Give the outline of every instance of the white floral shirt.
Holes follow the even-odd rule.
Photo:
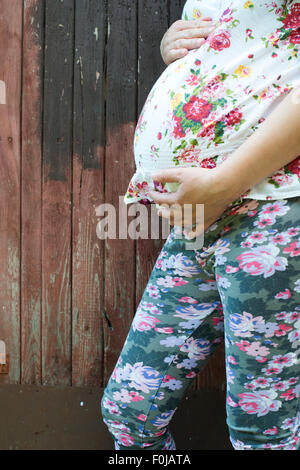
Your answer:
[[[187,0],[182,13],[182,19],[189,20],[209,16],[218,21],[217,27],[200,48],[189,51],[186,56],[171,63],[160,76],[150,91],[139,118],[135,131],[133,147],[136,166],[136,171],[131,180],[124,198],[125,203],[141,202],[145,204],[153,202],[147,191],[147,186],[164,193],[177,190],[179,183],[154,183],[150,175],[155,171],[166,168],[198,166],[212,169],[219,165],[252,134],[293,88],[300,84],[300,3],[292,0],[269,2],[261,1]],[[269,200],[300,196],[300,156],[244,193],[241,198]]]

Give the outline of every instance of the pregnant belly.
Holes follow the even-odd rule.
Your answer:
[[[249,129],[247,117],[257,113],[257,104],[240,88],[230,82],[234,80],[223,67],[219,69],[204,66],[199,58],[200,52],[194,49],[185,57],[170,65],[160,77],[151,90],[143,108],[136,127],[134,138],[134,156],[137,170],[148,171],[179,166],[200,166],[213,167],[217,165],[217,156],[229,152],[240,144]],[[246,67],[240,73],[247,73]]]
[[[264,119],[264,116],[273,110],[290,90],[286,80],[288,70],[281,73],[279,82],[277,68],[270,70],[267,77],[260,73],[264,68],[266,49],[262,43],[253,41],[256,52],[256,61],[249,63],[249,48],[242,49],[239,55],[224,60],[224,56],[208,50],[209,46],[205,44],[199,49],[191,50],[185,57],[174,62],[167,67],[152,88],[141,112],[134,134],[134,155],[136,166],[136,172],[130,183],[125,202],[139,201],[147,195],[145,188],[149,185],[153,188],[152,173],[157,170],[176,167],[189,167],[193,166],[211,168],[219,165],[253,133]],[[178,183],[160,187],[162,191],[177,190]]]

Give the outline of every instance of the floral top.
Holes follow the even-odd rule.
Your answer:
[[[189,20],[206,15],[218,21],[217,27],[200,48],[189,51],[186,56],[173,62],[167,67],[151,89],[140,115],[135,131],[133,146],[136,166],[136,171],[131,180],[124,198],[126,204],[134,202],[149,203],[154,202],[147,193],[147,185],[164,193],[176,190],[180,183],[155,183],[150,176],[154,171],[167,168],[196,166],[211,168],[219,165],[252,134],[293,88],[300,84],[300,58],[298,53],[300,42],[300,3],[292,0],[267,1],[257,0],[249,1],[231,0],[187,0],[182,13],[182,19]],[[300,196],[300,156],[243,194],[242,198],[269,200]]]

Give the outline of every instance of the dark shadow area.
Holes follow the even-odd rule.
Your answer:
[[[11,385],[1,385],[0,390],[0,413],[1,417],[0,436],[0,450],[114,450],[112,440],[101,417],[100,404],[103,390],[94,388],[60,387],[46,387]],[[192,391],[184,398],[174,416],[171,426],[178,450],[232,450],[229,440],[225,419],[225,401],[224,392]]]

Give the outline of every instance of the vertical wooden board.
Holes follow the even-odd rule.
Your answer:
[[[41,225],[41,185],[42,137],[41,133],[42,105],[41,101],[43,82],[43,38],[44,0],[27,0],[24,4],[23,38],[22,99],[22,202],[21,211],[22,229],[21,248],[22,252],[21,277],[21,303],[22,307],[21,316],[21,335],[22,341],[21,355],[22,359],[21,380],[22,384],[40,384],[41,380],[40,328],[41,324],[41,244],[42,240]]]
[[[67,385],[71,383],[71,231],[71,216],[72,166],[71,162],[72,148],[72,106],[74,29],[74,0],[46,0],[45,29],[45,67],[44,90],[43,147],[42,228],[42,294],[43,298],[42,311],[42,383],[46,385]]]
[[[153,0],[150,2],[146,0],[141,0],[138,4],[138,93],[138,114],[140,113],[143,105],[152,87],[163,71],[166,67],[161,56],[160,49],[160,44],[164,34],[168,28],[168,0]]]
[[[117,218],[119,214],[119,196],[122,202],[130,180],[134,172],[133,145],[133,136],[135,127],[136,115],[137,35],[137,3],[130,0],[108,0],[108,19],[106,93],[106,140],[105,177],[105,192],[106,202],[110,204],[116,209]],[[129,238],[125,239],[118,239],[118,232],[116,239],[107,238],[105,245],[105,302],[103,314],[107,321],[104,330],[105,351],[104,362],[104,383],[106,383],[118,358],[133,317],[135,309],[135,241]]]
[[[162,59],[160,52],[160,43],[162,38],[168,27],[168,0],[155,0],[150,2],[146,0],[143,0],[138,3],[138,102],[138,115],[141,111],[144,103],[152,87],[163,71],[166,67]],[[165,240],[150,240],[151,224],[151,208],[148,206],[148,224],[149,240],[138,239],[136,243],[136,304],[138,305],[140,301],[157,257]]]
[[[80,0],[76,5],[75,31],[74,98],[73,171],[73,238],[72,315],[73,332],[72,337],[72,385],[100,386],[103,373],[103,337],[102,313],[103,307],[103,270],[104,242],[96,236],[96,207],[104,201],[104,110],[104,80],[105,22],[105,6],[97,0]]]
[[[0,116],[1,127],[0,136],[0,172],[1,176],[0,189],[0,258],[1,262],[0,279],[0,307],[1,311],[0,322],[0,340],[5,341],[6,351],[9,355],[9,379],[11,383],[18,383],[20,379],[20,249],[20,113],[21,91],[21,51],[22,29],[22,3],[18,0],[1,0],[0,25],[0,39],[1,51],[0,74],[1,85]],[[2,383],[5,376],[1,376]]]
[[[169,25],[170,25],[177,20],[181,19],[182,11],[184,6],[186,2],[186,0],[169,0]]]

